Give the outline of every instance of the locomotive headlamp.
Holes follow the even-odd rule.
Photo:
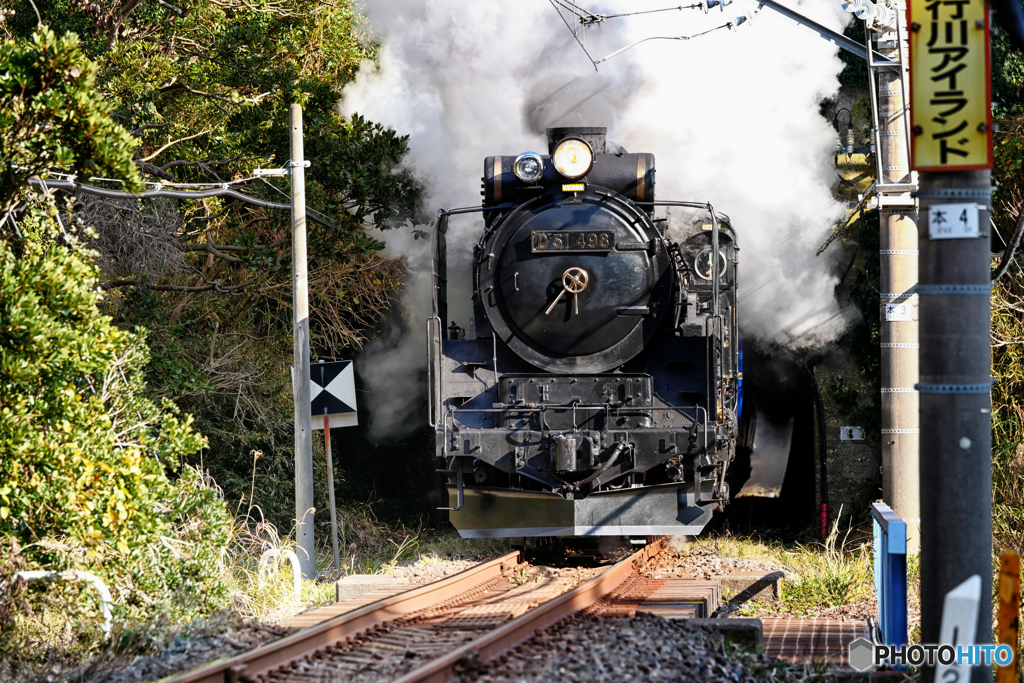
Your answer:
[[[543,160],[539,154],[532,152],[528,152],[519,155],[515,160],[513,164],[513,170],[515,175],[521,180],[525,182],[536,182],[543,176],[544,168]]]
[[[569,179],[575,179],[583,177],[590,171],[593,164],[594,158],[592,149],[583,139],[569,137],[561,141],[556,148],[552,157],[553,164],[560,174]]]

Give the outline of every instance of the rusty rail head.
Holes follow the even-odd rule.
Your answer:
[[[661,552],[665,542],[659,538],[642,549],[615,564],[601,574],[554,599],[533,609],[443,657],[438,658],[398,679],[393,683],[447,683],[459,678],[455,668],[462,660],[474,659],[482,663],[495,658],[530,638],[535,632],[545,629],[570,616],[592,605],[613,591],[632,575],[641,571],[651,559]]]
[[[374,627],[458,595],[501,574],[505,568],[515,566],[519,561],[519,552],[516,551],[432,583],[423,585],[354,610],[232,658],[215,662],[181,675],[162,680],[161,683],[236,683],[243,678],[255,678],[294,660],[313,653],[320,648],[332,645]]]

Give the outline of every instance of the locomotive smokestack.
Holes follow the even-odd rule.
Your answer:
[[[556,145],[565,138],[571,136],[581,138],[589,144],[595,155],[606,153],[606,127],[561,127],[546,129],[549,155],[553,155]]]

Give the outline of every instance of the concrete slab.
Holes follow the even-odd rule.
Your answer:
[[[635,611],[668,618],[701,618],[710,616],[721,604],[721,587],[720,582],[694,579],[668,579],[638,606]]]
[[[743,572],[711,577],[722,584],[725,601],[734,604],[741,604],[751,600],[773,601],[779,599],[782,595],[784,575],[783,571],[767,572]]]
[[[727,641],[746,646],[756,648],[761,646],[763,641],[763,625],[761,620],[756,618],[696,618],[687,620],[689,624],[721,633]]]
[[[409,585],[409,580],[402,578],[384,575],[349,575],[336,582],[336,602],[353,599],[367,593],[389,587]]]

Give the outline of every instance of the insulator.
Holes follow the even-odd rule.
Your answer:
[[[848,155],[852,155],[854,150],[854,131],[852,125],[848,128],[847,137],[847,145],[846,152]]]

